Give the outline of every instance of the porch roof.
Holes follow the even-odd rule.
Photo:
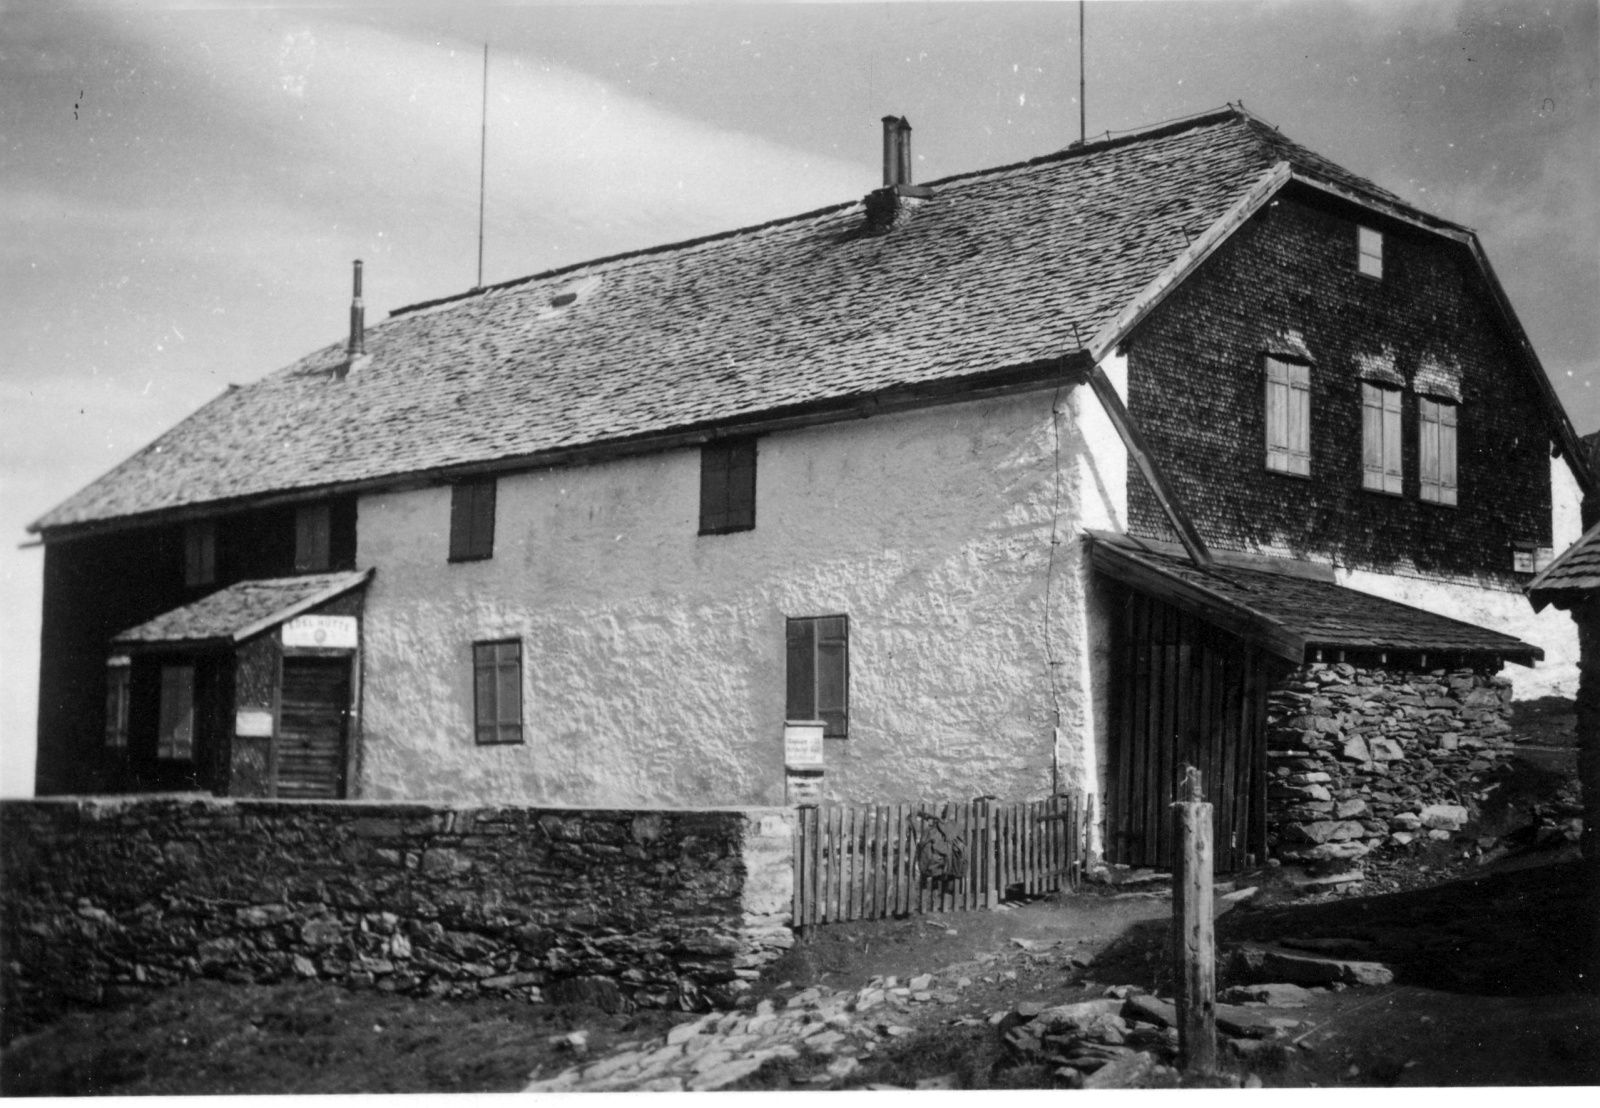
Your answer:
[[[194,602],[165,612],[146,622],[123,631],[111,638],[113,647],[135,647],[165,644],[239,643],[366,583],[374,571],[362,570],[243,581],[227,586]]]
[[[1202,570],[1169,544],[1150,542],[1108,532],[1090,533],[1090,559],[1097,570],[1137,590],[1167,602],[1298,665],[1311,650],[1323,649],[1495,657],[1526,665],[1543,657],[1542,649],[1510,636],[1337,584],[1329,567],[1289,560],[1234,556]]]

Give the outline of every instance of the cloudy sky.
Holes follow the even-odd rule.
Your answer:
[[[879,116],[905,113],[914,125],[919,181],[1057,150],[1078,136],[1077,4],[946,3],[658,5],[4,2],[0,3],[0,538],[0,795],[31,790],[42,551],[22,548],[26,524],[232,383],[251,381],[344,332],[351,258],[365,258],[369,320],[407,303],[462,291],[476,283],[482,50],[489,43],[485,282],[858,198],[879,182]],[[1089,133],[1131,128],[1239,101],[1293,137],[1431,211],[1475,227],[1580,432],[1600,425],[1600,170],[1600,30],[1596,0],[1269,0],[1101,0],[1086,8]]]

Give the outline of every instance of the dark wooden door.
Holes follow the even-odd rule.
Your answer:
[[[350,661],[340,658],[284,658],[283,665],[276,775],[276,796],[290,798],[340,798],[344,797],[348,709],[350,690]]]
[[[1107,791],[1107,856],[1113,862],[1170,869],[1175,865],[1176,847],[1172,806],[1184,763],[1200,767],[1205,799],[1214,805],[1215,870],[1227,873],[1245,867],[1247,853],[1262,857],[1265,842],[1266,694],[1274,673],[1263,652],[1172,606],[1134,592],[1123,591],[1113,644],[1112,702]]]

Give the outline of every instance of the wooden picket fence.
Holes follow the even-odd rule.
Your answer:
[[[992,907],[1012,895],[1034,895],[1077,887],[1086,856],[1092,797],[1061,797],[1051,800],[1005,804],[987,800],[870,806],[827,805],[797,809],[793,923],[797,929],[823,923]],[[958,866],[950,867],[949,840],[960,839]],[[955,867],[955,874],[937,872]]]

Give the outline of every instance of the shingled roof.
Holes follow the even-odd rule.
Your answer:
[[[855,202],[713,237],[594,261],[396,312],[366,335],[368,357],[348,369],[342,342],[323,348],[251,385],[228,391],[29,526],[49,537],[107,521],[139,521],[202,505],[227,506],[274,494],[368,487],[407,477],[450,475],[478,467],[545,464],[598,444],[627,444],[935,386],[959,385],[1020,366],[1060,375],[1063,359],[1132,324],[1135,307],[1158,291],[1246,202],[1258,204],[1291,175],[1428,222],[1393,195],[1294,144],[1240,109],[1229,109],[1017,164],[939,180],[909,220],[885,235],[863,234],[863,203]]]
[[[1148,542],[1113,533],[1093,532],[1090,537],[1092,562],[1098,570],[1141,591],[1167,601],[1296,663],[1315,650],[1493,657],[1528,664],[1543,657],[1542,649],[1509,636],[1334,583],[1332,569],[1284,560],[1253,559],[1201,568],[1166,544]]]
[[[1553,603],[1560,609],[1567,609],[1600,594],[1600,524],[1596,524],[1558,556],[1528,584],[1526,592],[1536,612]],[[1586,436],[1586,442],[1595,442],[1598,436]]]
[[[371,569],[237,582],[187,605],[171,610],[112,637],[113,646],[124,648],[142,646],[242,641],[364,584],[372,574]]]

